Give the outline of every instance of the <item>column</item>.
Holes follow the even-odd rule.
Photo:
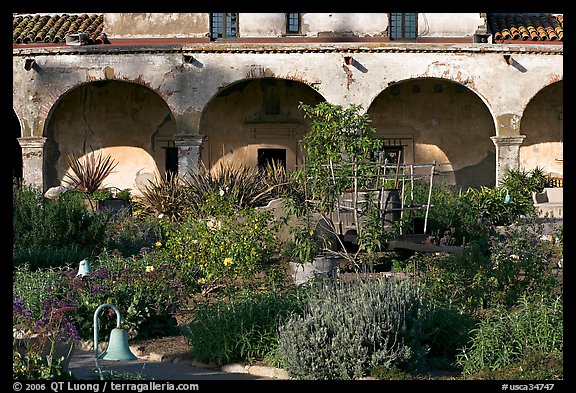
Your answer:
[[[524,135],[517,135],[515,136],[493,136],[491,138],[496,148],[496,187],[503,180],[508,170],[518,170],[520,165],[519,149],[526,136]]]
[[[44,158],[44,148],[47,138],[43,137],[23,137],[17,139],[22,149],[23,183],[24,184],[38,188],[44,192],[44,164],[43,166]]]
[[[192,172],[193,173],[197,172],[200,160],[200,150],[204,137],[201,135],[192,135],[176,135],[175,140],[175,144],[178,149],[178,172],[180,177]]]

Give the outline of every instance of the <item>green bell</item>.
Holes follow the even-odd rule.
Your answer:
[[[124,329],[120,328],[114,328],[110,334],[110,338],[109,343],[106,349],[103,353],[99,355],[99,358],[103,360],[134,360],[138,357],[134,355],[130,349],[128,343],[128,337],[127,333]]]
[[[79,264],[79,268],[78,272],[76,276],[82,276],[82,277],[91,273],[92,273],[92,270],[89,262],[87,259],[83,259]]]

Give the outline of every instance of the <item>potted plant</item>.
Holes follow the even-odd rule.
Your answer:
[[[329,226],[313,208],[313,204],[306,198],[305,189],[300,172],[291,172],[290,190],[281,196],[287,227],[288,239],[285,238],[285,256],[290,258],[289,266],[290,274],[295,284],[299,285],[307,281],[313,276],[319,274],[335,276],[337,275],[340,256],[333,251],[339,248],[333,232]]]
[[[330,244],[330,237],[322,232],[322,226],[319,222],[314,230],[310,225],[291,227],[291,238],[286,247],[286,254],[292,259],[289,263],[291,275],[295,284],[299,285],[310,280],[313,276],[322,275],[333,277],[337,277],[340,260],[340,256],[332,251],[334,244]]]
[[[120,190],[114,187],[104,187],[104,181],[113,171],[118,164],[110,155],[102,153],[95,153],[93,150],[82,159],[78,157],[73,153],[68,156],[68,162],[71,172],[68,172],[64,175],[70,189],[84,194],[84,201],[87,207],[94,211],[106,210],[113,211],[118,211],[123,208],[130,208],[131,204],[131,195],[129,189]]]

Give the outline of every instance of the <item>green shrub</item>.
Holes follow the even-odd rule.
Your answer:
[[[62,365],[62,359],[53,359],[48,356],[43,356],[36,352],[32,351],[22,354],[17,351],[13,351],[13,374],[12,378],[15,380],[73,380],[75,379],[72,373],[64,369]]]
[[[533,206],[532,193],[537,191],[541,192],[545,184],[545,177],[542,170],[538,167],[530,171],[508,169],[499,187],[492,188],[483,186],[478,189],[470,188],[463,196],[478,212],[480,217],[491,220],[492,224],[497,226],[504,225],[509,225],[515,222],[523,216],[535,216],[536,213]]]
[[[278,326],[294,313],[300,311],[302,306],[302,294],[296,289],[286,292],[252,292],[226,300],[220,300],[214,303],[205,302],[197,304],[194,311],[194,320],[182,327],[182,331],[191,347],[196,359],[206,362],[214,362],[219,365],[236,361],[243,361],[250,362],[264,359],[273,360],[279,367],[277,354],[278,332]]]
[[[502,234],[491,242],[490,249],[490,264],[492,268],[488,277],[488,282],[490,296],[489,300],[490,304],[502,304],[509,307],[515,304],[523,293],[544,294],[552,293],[559,283],[553,271],[556,266],[553,256],[554,243],[545,240],[543,224],[529,220],[521,225],[508,226]]]
[[[30,186],[13,189],[13,262],[15,266],[27,263],[32,271],[39,267],[64,266],[83,257],[95,255],[101,251],[106,238],[110,215],[102,213],[98,214],[89,213],[82,201],[75,193],[63,193],[58,198],[52,199],[45,198],[39,189]]]
[[[481,219],[478,210],[458,187],[442,184],[433,186],[429,201],[434,207],[430,208],[427,222],[426,233],[433,237],[436,244],[459,246],[469,242],[487,238],[492,230],[491,223]],[[423,205],[428,202],[429,184],[423,181],[415,180],[413,190],[414,205]],[[414,231],[414,220],[424,220],[424,211],[408,211],[402,224],[407,233]]]
[[[52,288],[56,288],[59,284],[59,269],[54,268],[40,269],[32,272],[27,265],[21,265],[14,268],[13,289],[13,295],[21,299],[25,306],[32,314],[35,319],[39,319],[42,315],[43,311],[43,302],[49,299],[51,295]]]
[[[477,242],[469,243],[462,252],[438,255],[422,255],[418,254],[413,257],[421,270],[425,272],[422,278],[427,288],[426,295],[436,301],[453,305],[461,311],[473,312],[500,304],[510,307],[526,292],[537,293],[549,293],[558,286],[559,281],[554,275],[553,251],[556,246],[551,242],[543,241],[543,225],[530,219],[521,225],[508,226],[504,232],[491,238],[487,246]]]
[[[463,369],[463,374],[472,374],[487,370],[498,370],[510,365],[530,352],[562,354],[563,350],[563,301],[561,296],[531,295],[526,294],[521,297],[516,309],[512,311],[504,307],[497,307],[485,318],[481,321],[479,326],[472,331],[472,338],[457,356],[457,362]]]
[[[563,366],[563,352],[548,352],[529,351],[510,364],[496,370],[484,369],[476,373],[470,375],[468,378],[486,380],[526,380],[539,381],[560,380],[564,379]]]
[[[125,257],[136,256],[143,250],[149,249],[158,242],[162,242],[163,238],[163,229],[161,221],[156,217],[149,215],[133,216],[128,210],[121,210],[114,215],[111,219],[108,226],[108,236],[105,244],[105,248]]]
[[[370,370],[370,376],[376,379],[381,380],[414,380],[414,375],[405,371],[396,368],[392,368],[380,366],[376,366]]]
[[[372,367],[381,366],[389,368],[405,366],[407,362],[419,362],[418,356],[423,356],[423,349],[419,345],[421,331],[419,319],[424,315],[419,287],[413,280],[400,280],[393,278],[360,279],[344,281],[322,280],[315,284],[302,313],[294,315],[279,328],[279,341],[284,367],[291,377],[298,379],[317,379],[321,380],[342,379],[356,379],[366,375]]]
[[[437,304],[429,309],[430,311],[425,319],[423,319],[423,341],[420,343],[428,348],[427,359],[431,366],[440,363],[448,364],[448,368],[454,368],[455,364],[454,360],[459,351],[470,339],[470,332],[475,326],[477,319],[466,313],[460,311],[453,307],[448,305]]]

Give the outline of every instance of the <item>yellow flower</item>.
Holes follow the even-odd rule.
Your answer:
[[[146,272],[153,272],[154,270],[154,266],[147,266],[146,268]]]
[[[197,280],[198,284],[205,284],[206,281],[205,278],[202,277]]]
[[[156,247],[161,247],[162,245],[163,244],[159,241],[158,240],[155,244]]]
[[[232,264],[232,258],[228,257],[224,259],[224,265],[228,267]]]

